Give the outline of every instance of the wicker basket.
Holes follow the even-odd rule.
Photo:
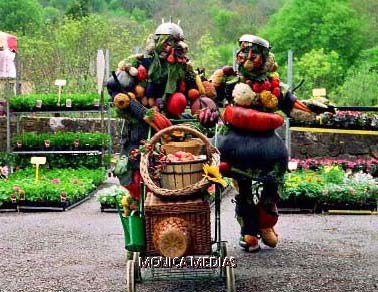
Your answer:
[[[145,204],[146,242],[146,255],[161,255],[165,256],[170,255],[178,256],[187,255],[207,255],[211,253],[211,238],[210,209],[209,202],[201,199],[189,200],[173,202],[168,202],[157,197],[150,192],[148,192]]]
[[[171,126],[160,131],[154,135],[148,143],[154,147],[157,142],[165,135],[175,130],[183,131],[189,133],[193,136],[199,138],[204,144],[206,151],[206,158],[202,161],[198,161],[199,166],[195,161],[181,162],[176,164],[170,163],[168,166],[169,168],[163,176],[167,176],[162,181],[163,186],[161,187],[156,185],[154,181],[152,180],[148,171],[149,167],[149,157],[151,154],[152,150],[141,155],[140,167],[141,175],[145,184],[152,192],[158,196],[167,198],[172,197],[181,197],[194,194],[207,188],[210,184],[208,180],[202,176],[198,176],[200,166],[204,163],[212,164],[217,162],[218,149],[211,145],[206,136],[196,130],[186,126]],[[188,174],[193,174],[193,178],[187,178],[187,172],[191,172]],[[181,178],[185,175],[185,180]]]
[[[182,151],[191,153],[194,155],[199,155],[201,152],[203,148],[204,144],[200,139],[196,138],[192,138],[185,141],[179,142],[170,142],[163,145],[163,149],[168,153],[166,154],[173,154],[178,151]]]

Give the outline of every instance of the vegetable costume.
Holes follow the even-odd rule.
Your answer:
[[[181,27],[174,23],[168,22],[160,24],[154,34],[149,36],[144,54],[134,55],[120,62],[116,72],[112,72],[112,76],[107,83],[108,92],[113,100],[119,116],[124,117],[124,124],[121,135],[121,142],[122,146],[121,155],[128,157],[125,171],[116,174],[120,180],[120,183],[128,189],[132,197],[139,198],[141,177],[139,171],[139,159],[136,159],[141,141],[146,139],[149,125],[156,131],[172,125],[168,118],[181,118],[185,116],[184,111],[188,100],[187,95],[190,90],[197,90],[194,73],[187,55],[188,47],[184,41],[184,36]]]
[[[298,112],[304,119],[312,119],[316,116],[289,91],[285,90],[281,86],[277,71],[278,67],[268,41],[253,35],[243,35],[239,41],[240,48],[236,55],[236,62],[238,66],[238,72],[234,72],[233,67],[227,66],[215,71],[209,80],[214,84],[217,94],[217,104],[227,103],[222,117],[224,123],[217,137],[217,147],[220,151],[222,161],[226,162],[227,167],[223,171],[224,175],[233,177],[237,184],[238,194],[235,199],[236,206],[235,210],[237,219],[241,227],[241,236],[239,244],[248,251],[255,251],[259,249],[258,237],[268,246],[275,247],[278,242],[278,237],[274,229],[278,219],[277,204],[281,190],[288,161],[288,152],[282,139],[276,134],[275,129],[281,126],[285,120],[274,111],[280,110],[290,116],[298,116]],[[230,167],[234,167],[244,173],[248,177],[228,171]]]

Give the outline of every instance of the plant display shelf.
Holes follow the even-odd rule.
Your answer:
[[[95,192],[96,191],[92,191],[86,196],[72,203],[67,202],[53,203],[46,202],[40,203],[37,202],[19,201],[18,206],[18,211],[25,212],[30,212],[37,211],[35,212],[46,211],[67,211],[76,207],[92,198]]]
[[[9,111],[9,108],[7,108],[7,151],[23,155],[32,154],[89,154],[98,155],[103,154],[106,150],[92,150],[84,151],[86,150],[78,151],[15,151],[10,148],[11,142],[10,144],[11,138],[10,124],[9,122],[12,115],[16,117],[16,133],[19,133],[19,117],[22,115],[28,115],[28,116],[36,114],[41,115],[39,114],[57,113],[55,114],[64,113],[95,113],[100,115],[102,122],[102,133],[108,132],[110,138],[111,136],[110,122],[111,114],[110,108],[111,104],[110,103],[107,105],[104,104],[100,105],[98,109],[90,110],[76,110],[74,109],[60,110],[22,111]],[[105,128],[104,116],[105,112],[107,113],[108,124]],[[109,155],[112,151],[111,146],[111,140],[107,151]]]
[[[36,111],[13,111],[9,113],[12,115],[23,115],[36,114],[46,114],[51,113],[49,114],[56,113],[101,113],[101,109],[85,110],[73,109],[71,110],[54,110]]]

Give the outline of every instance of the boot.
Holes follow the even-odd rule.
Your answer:
[[[252,235],[243,235],[240,237],[239,244],[245,251],[250,252],[256,252],[260,250],[259,242],[257,237]]]
[[[261,238],[264,244],[270,247],[274,248],[277,246],[278,242],[278,235],[275,231],[273,227],[269,227],[271,228],[263,228],[259,230]]]

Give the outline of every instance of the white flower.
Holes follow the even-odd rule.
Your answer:
[[[8,177],[9,171],[7,166],[3,166],[5,167],[0,167],[0,172],[2,176],[7,177]]]

